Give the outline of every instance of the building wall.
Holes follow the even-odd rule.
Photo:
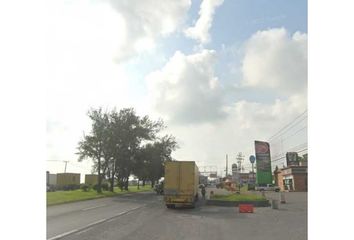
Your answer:
[[[275,184],[279,186],[282,192],[283,191],[307,191],[307,167],[291,166],[293,167],[290,167],[284,168],[277,172],[274,172]],[[286,186],[284,185],[284,181],[288,185]]]
[[[294,174],[294,189],[295,187],[294,191],[307,191],[307,174]]]
[[[98,175],[94,174],[86,174],[85,177],[85,184],[90,185],[94,185],[98,183]]]
[[[52,185],[56,185],[57,183],[57,175],[55,174],[49,174],[49,184]]]
[[[80,174],[72,173],[58,173],[57,176],[57,184],[58,186],[75,185],[80,185]]]

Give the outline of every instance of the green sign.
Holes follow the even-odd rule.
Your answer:
[[[256,176],[256,180],[257,184],[272,184],[272,176],[271,165],[270,148],[269,143],[260,141],[255,141],[256,162],[256,167],[257,171]]]

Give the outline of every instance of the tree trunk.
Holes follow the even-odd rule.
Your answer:
[[[145,180],[144,178],[142,186],[145,187]]]
[[[139,191],[139,183],[140,179],[138,177],[137,188]]]
[[[129,177],[127,177],[125,183],[125,185],[124,186],[126,191],[128,191],[128,189]]]
[[[113,192],[114,192],[114,166],[112,169],[111,178],[111,182],[110,191]]]
[[[101,160],[102,159],[98,158],[98,182],[97,189],[97,193],[102,193],[101,184],[102,181],[101,176]]]
[[[155,182],[155,180],[151,180],[151,188],[154,188]]]

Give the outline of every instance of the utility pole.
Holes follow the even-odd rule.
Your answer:
[[[65,162],[65,166],[64,173],[66,173],[66,171],[67,163],[70,161],[62,161]]]
[[[225,177],[227,177],[228,173],[228,154],[226,154],[226,173]]]
[[[242,171],[242,164],[244,157],[242,154],[242,152],[239,152],[236,158],[237,162],[238,162],[238,166],[240,170],[241,173]]]

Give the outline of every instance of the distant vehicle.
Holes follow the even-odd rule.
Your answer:
[[[162,182],[155,184],[154,189],[157,194],[162,195],[164,194],[164,181],[160,181]]]
[[[194,161],[173,161],[171,162],[166,162],[165,167],[164,192],[164,200],[167,208],[174,208],[177,206],[188,206],[195,207],[195,203],[198,199],[199,175],[198,167]]]
[[[255,190],[258,191],[273,191],[278,192],[280,191],[280,187],[276,186],[273,184],[266,184],[264,185],[259,185],[255,186]]]

